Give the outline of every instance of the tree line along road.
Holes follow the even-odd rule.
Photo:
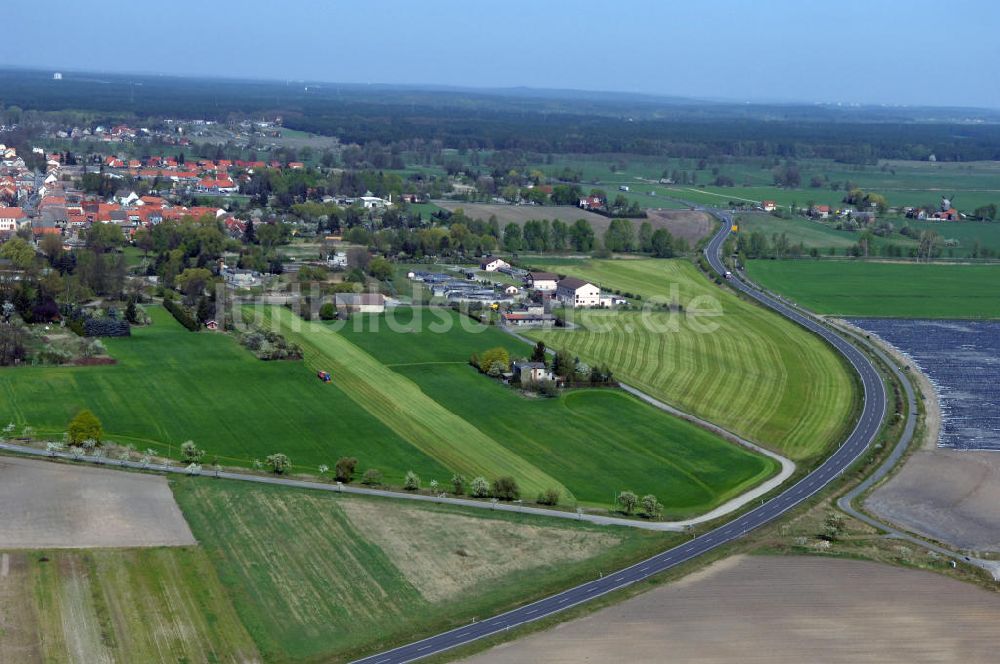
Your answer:
[[[606,594],[622,589],[716,549],[781,516],[825,487],[855,462],[866,450],[878,434],[887,409],[886,394],[881,376],[866,356],[843,337],[793,308],[755,289],[734,274],[728,281],[731,287],[820,336],[844,356],[860,377],[863,388],[863,407],[855,428],[831,456],[797,483],[760,506],[689,541],[631,566],[499,615],[358,660],[354,664],[401,664],[421,659],[507,631],[587,602]],[[720,252],[731,231],[732,219],[728,212],[707,210],[722,220],[722,227],[704,250],[711,267],[720,275],[727,273]]]

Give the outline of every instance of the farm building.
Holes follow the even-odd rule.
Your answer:
[[[567,306],[578,307],[590,307],[601,306],[601,292],[599,287],[580,279],[572,277],[568,277],[557,282],[556,298]]]
[[[508,327],[538,327],[545,328],[554,326],[556,320],[554,315],[538,311],[534,312],[530,311],[513,311],[501,314],[501,324]]]
[[[824,219],[829,218],[831,210],[829,205],[814,205],[810,210],[810,215],[815,218]]]
[[[520,293],[520,289],[516,286],[512,285],[507,285],[503,290],[504,294],[511,296],[517,295]]]
[[[533,271],[528,273],[527,282],[528,286],[535,291],[552,293],[550,292],[556,291],[558,276],[552,273],[546,272],[537,272]]]
[[[770,212],[774,211],[777,207],[776,201],[771,200],[763,200],[761,203],[761,208],[766,212]]]
[[[489,255],[482,258],[480,262],[480,269],[489,272],[497,271],[503,268],[509,268],[510,264],[498,257]]]
[[[519,362],[515,361],[512,366],[512,372],[521,384],[529,384],[553,380],[553,374],[551,370],[547,368],[545,364],[540,362]]]
[[[348,313],[384,313],[385,309],[385,297],[381,294],[374,293],[352,294],[347,294],[341,293],[336,295],[336,308],[340,311]]]

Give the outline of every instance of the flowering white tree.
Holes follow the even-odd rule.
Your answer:
[[[636,494],[631,491],[622,491],[618,496],[616,500],[620,511],[627,515],[631,515],[634,512],[639,500]]]
[[[662,510],[662,506],[654,494],[647,494],[641,498],[641,504],[644,515],[648,518],[653,519],[658,518]]]
[[[408,471],[405,476],[403,489],[410,491],[414,491],[420,489],[420,478],[412,471]]]
[[[429,484],[429,488],[434,492],[436,493],[438,488],[439,484],[437,480],[431,480]]]
[[[64,449],[64,445],[59,442],[48,442],[46,445],[46,449],[50,456],[55,456],[59,452],[60,452]]]
[[[80,446],[72,445],[69,450],[74,460],[80,460],[84,454],[84,450]]]
[[[470,493],[473,497],[482,498],[489,496],[489,483],[483,476],[478,476],[471,481],[470,488]]]
[[[188,475],[198,475],[201,473],[202,467],[201,465],[193,462],[192,461],[185,469]]]
[[[318,468],[319,473],[321,477],[326,475],[329,471],[329,466],[325,464],[321,464]]]

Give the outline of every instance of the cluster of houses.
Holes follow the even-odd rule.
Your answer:
[[[27,213],[20,205],[22,201],[29,201],[35,193],[36,183],[35,173],[26,167],[22,158],[18,156],[15,148],[0,144],[0,238],[15,232],[27,220]]]
[[[103,163],[106,173],[113,177],[122,177],[126,175],[139,179],[158,180],[160,184],[169,183],[172,188],[181,189],[203,194],[228,194],[238,192],[240,184],[249,182],[253,173],[266,169],[302,170],[306,165],[302,162],[258,161],[230,160],[224,159],[214,160],[202,159],[186,162],[171,156],[153,156],[140,159],[110,155],[105,157]]]
[[[811,206],[807,212],[809,216],[815,219],[819,219],[824,220],[834,216],[841,219],[852,219],[862,224],[870,224],[876,221],[876,214],[874,210],[860,211],[850,207],[833,210],[830,205],[823,204]]]
[[[950,221],[959,221],[966,217],[956,209],[948,198],[942,198],[938,209],[908,206],[900,208],[889,208],[888,213],[893,214],[901,213],[907,218],[919,220]],[[850,207],[835,209],[828,205],[822,204],[811,205],[808,211],[809,216],[816,219],[827,219],[832,217],[843,218],[849,218],[864,224],[869,224],[875,221],[876,215],[874,210],[860,211]],[[769,211],[767,204],[774,201],[764,201],[763,210]],[[774,209],[773,205],[770,209]]]
[[[0,146],[0,151],[11,156],[0,162],[0,236],[12,234],[23,228],[30,228],[36,240],[47,234],[58,234],[68,246],[82,242],[82,235],[95,223],[112,224],[120,228],[127,239],[131,239],[138,229],[187,217],[199,218],[208,215],[221,219],[230,235],[235,238],[241,237],[246,228],[246,222],[215,206],[185,206],[172,204],[168,199],[155,195],[140,196],[134,192],[124,192],[110,200],[81,191],[73,186],[81,169],[62,165],[64,155],[56,153],[47,156],[45,176],[38,176],[30,170],[11,148]],[[199,162],[202,175],[210,170],[218,176],[211,183],[201,179],[205,186],[228,188],[232,183],[225,174],[218,177],[221,162]],[[157,164],[167,169],[182,167],[172,158],[150,158],[158,160]],[[30,201],[30,208],[11,205],[15,201]],[[125,169],[135,165],[140,173],[144,164],[124,163]],[[108,167],[117,167],[116,158],[108,157]]]
[[[905,207],[903,210],[905,217],[920,220],[959,221],[965,217],[957,210],[953,206],[949,198],[943,197],[937,210],[930,210],[926,208],[914,207]]]

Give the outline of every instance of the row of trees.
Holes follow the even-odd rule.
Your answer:
[[[628,516],[632,515],[639,511],[641,515],[649,519],[655,519],[659,517],[662,511],[662,506],[654,494],[648,494],[640,498],[633,491],[622,491],[616,498],[616,506],[619,512]]]

